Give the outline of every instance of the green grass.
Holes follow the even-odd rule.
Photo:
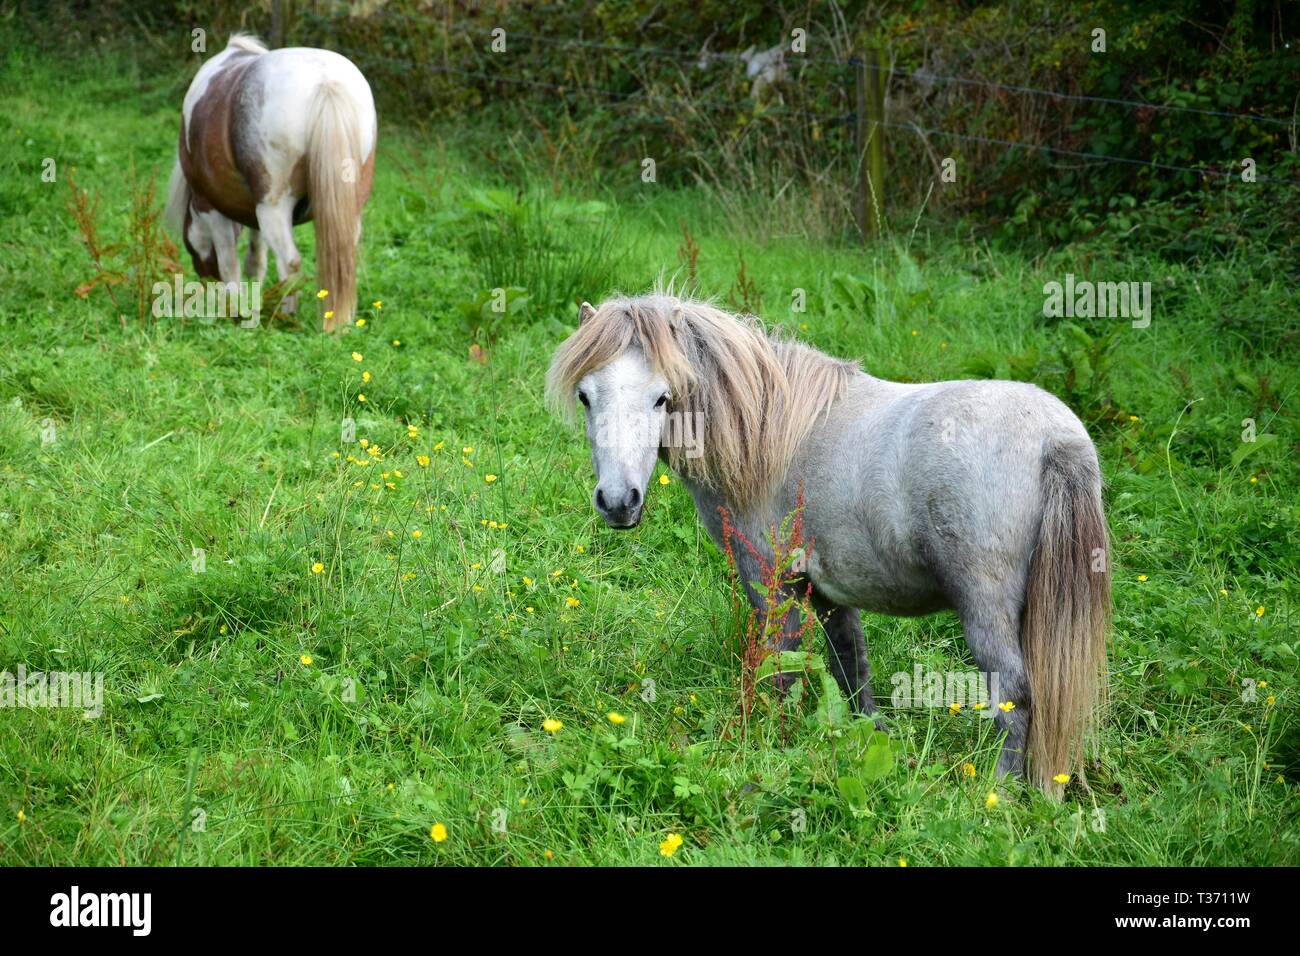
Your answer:
[[[40,181],[45,155],[103,194],[104,231],[119,240],[129,198],[128,165],[167,176],[184,76],[144,77],[112,57],[58,73],[10,53],[0,97],[0,287],[0,667],[103,672],[106,711],[95,720],[64,709],[0,712],[0,859],[6,864],[657,864],[668,832],[685,837],[672,863],[1009,864],[1293,864],[1300,862],[1295,628],[1300,512],[1296,498],[1296,340],[1293,286],[1267,257],[1177,265],[1141,259],[1117,246],[1065,250],[1037,260],[941,230],[904,228],[875,249],[778,238],[763,246],[738,240],[697,194],[653,187],[565,198],[607,202],[605,287],[636,291],[679,267],[680,221],[698,237],[700,290],[726,300],[742,250],[767,318],[881,376],[915,380],[961,377],[981,363],[1005,366],[1064,394],[1095,424],[1117,561],[1110,699],[1086,793],[1057,806],[1018,784],[987,808],[998,742],[987,721],[928,710],[885,711],[901,756],[853,814],[835,787],[850,748],[818,725],[811,699],[784,716],[761,694],[746,735],[738,734],[740,663],[725,560],[701,533],[683,486],[653,484],[646,519],[634,533],[607,532],[591,510],[589,457],[579,434],[550,417],[541,400],[543,371],[572,314],[539,314],[506,326],[484,365],[472,360],[458,305],[496,283],[475,271],[471,231],[445,224],[472,187],[514,187],[453,138],[436,143],[386,122],[364,241],[361,326],[336,337],[280,325],[249,331],[221,323],[119,324],[105,294],[73,295],[91,270],[64,208],[66,184]],[[1157,308],[1149,330],[1114,319],[1083,323],[1094,341],[1116,330],[1107,380],[1091,383],[1065,327],[1042,317],[1042,285],[1067,273],[1153,282]],[[866,616],[878,696],[888,696],[892,672],[972,666],[955,618],[895,619]],[[592,272],[586,225],[553,229],[579,272]],[[1277,439],[1234,466],[1244,417]],[[836,308],[835,275],[861,276],[862,308]],[[358,445],[339,442],[344,417],[383,452],[377,465]],[[790,314],[792,289],[807,290],[808,312]],[[194,547],[206,550],[206,571],[191,571]],[[41,444],[43,420],[54,420],[56,441]],[[310,264],[310,229],[296,236]]]

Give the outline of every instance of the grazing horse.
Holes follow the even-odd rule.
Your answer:
[[[372,185],[377,122],[371,89],[358,68],[342,55],[321,49],[293,48],[270,51],[252,37],[235,35],[223,51],[203,64],[184,97],[178,151],[168,190],[166,218],[183,238],[199,276],[237,284],[241,276],[237,245],[241,226],[252,230],[244,268],[259,282],[267,272],[266,244],[274,251],[279,279],[296,277],[302,259],[293,241],[293,226],[315,219],[318,285],[328,293],[321,302],[326,332],[352,321],[356,296],[356,254],[361,232],[361,214]],[[296,297],[289,297],[283,307],[292,312]]]
[[[713,540],[722,546],[722,507],[768,562],[774,558],[768,536],[803,501],[804,569],[787,594],[808,594],[827,634],[836,678],[859,714],[874,714],[867,649],[858,609],[909,616],[954,609],[978,668],[999,680],[998,727],[1006,734],[997,764],[998,773],[1026,775],[1053,797],[1062,794],[1055,777],[1081,770],[1084,740],[1104,686],[1110,598],[1108,539],[1096,451],[1081,421],[1060,400],[1030,384],[1002,381],[956,381],[908,385],[874,378],[853,364],[768,333],[757,320],[659,292],[581,307],[579,326],[553,356],[547,382],[548,398],[564,414],[582,403],[596,480],[593,505],[611,528],[632,528],[640,522],[647,484],[659,456],[682,477]],[[765,608],[751,582],[759,578],[757,559],[736,548],[739,575],[755,608]],[[797,606],[783,621],[779,650],[796,646],[802,628]],[[666,440],[682,419],[701,443]]]

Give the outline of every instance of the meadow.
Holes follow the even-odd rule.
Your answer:
[[[1009,865],[1264,865],[1300,863],[1300,731],[1295,720],[1300,537],[1295,390],[1300,381],[1294,267],[1247,243],[1216,257],[1167,261],[1114,237],[1038,252],[995,246],[963,226],[916,220],[867,245],[771,220],[759,242],[698,188],[642,183],[632,168],[622,189],[510,172],[485,160],[480,140],[456,129],[381,121],[379,168],[365,223],[359,324],[334,337],[318,332],[309,287],[301,316],[248,329],[228,321],[139,318],[126,284],[80,290],[96,272],[68,209],[68,177],[102,198],[97,214],[105,246],[128,242],[129,208],[150,174],[166,183],[187,74],[153,76],[112,51],[57,66],[10,49],[0,92],[0,669],[103,673],[104,713],[22,707],[0,711],[0,863],[10,864]],[[998,744],[991,722],[970,709],[889,707],[892,674],[973,668],[955,616],[864,619],[890,744],[874,752],[816,680],[794,702],[741,691],[742,633],[726,559],[703,535],[684,487],[657,471],[640,528],[608,531],[592,509],[589,455],[579,430],[554,418],[541,397],[548,359],[576,320],[575,299],[641,291],[668,274],[887,379],[1011,377],[1035,381],[1062,397],[1088,424],[1101,451],[1114,552],[1115,604],[1108,702],[1087,777],[1061,804],[992,775]],[[1151,282],[1154,310],[1147,329],[1121,319],[1046,319],[1043,286],[1067,275]],[[493,288],[511,289],[505,314],[485,308]],[[311,231],[296,236],[310,265]]]

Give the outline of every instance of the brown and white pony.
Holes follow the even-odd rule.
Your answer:
[[[270,51],[253,37],[234,35],[220,54],[203,63],[184,97],[177,159],[169,185],[166,218],[182,237],[200,277],[239,283],[238,234],[245,225],[252,233],[244,269],[259,282],[267,272],[266,244],[274,251],[279,279],[297,276],[302,260],[293,240],[293,225],[315,220],[318,286],[329,293],[321,301],[326,332],[352,322],[356,297],[356,254],[361,232],[361,213],[372,186],[378,122],[368,81],[351,61],[336,53],[320,49],[289,48]],[[290,312],[297,305],[292,296],[281,306]]]

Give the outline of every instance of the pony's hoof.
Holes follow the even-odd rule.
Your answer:
[[[782,698],[786,697],[789,693],[798,675],[779,672],[773,675],[773,682],[777,691]]]
[[[284,298],[280,304],[279,311],[286,315],[292,315],[296,313],[298,304],[298,296],[295,294]]]

